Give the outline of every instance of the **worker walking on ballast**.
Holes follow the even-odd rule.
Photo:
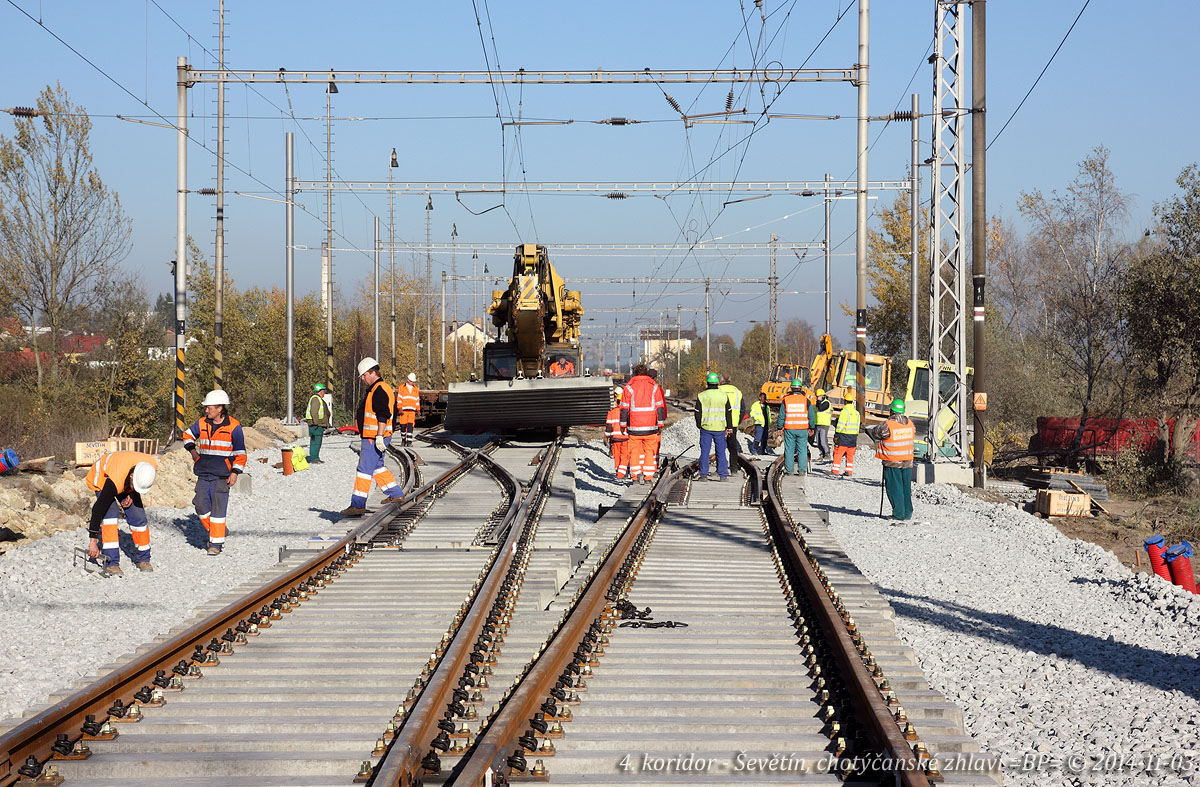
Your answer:
[[[373,480],[388,498],[399,499],[404,495],[392,474],[384,464],[385,452],[391,441],[393,393],[388,385],[380,376],[378,363],[373,357],[366,357],[357,365],[360,378],[367,389],[356,413],[356,422],[362,439],[359,459],[350,506],[340,512],[343,517],[360,517],[366,514],[366,502]]]
[[[854,473],[854,460],[861,421],[860,416],[855,405],[855,393],[853,389],[849,389],[845,394],[845,403],[836,423],[835,432],[835,440],[831,469],[834,476],[842,475],[841,465],[844,456],[845,462],[845,475],[850,478]]]
[[[609,445],[614,464],[614,470],[617,480],[624,479],[628,469],[628,436],[625,432],[620,417],[620,400],[624,386],[619,385],[614,387],[615,406],[611,408],[606,417],[605,438]]]
[[[631,480],[637,481],[640,475],[643,483],[652,483],[657,467],[657,456],[661,434],[666,418],[666,407],[662,389],[648,374],[648,367],[644,364],[637,364],[634,369],[634,375],[624,387],[620,405],[622,426],[629,436],[626,460],[629,467]]]
[[[898,398],[891,403],[891,414],[887,420],[867,429],[867,434],[878,442],[876,456],[883,461],[883,481],[888,499],[892,507],[893,520],[898,523],[911,520],[913,512],[911,487],[914,450],[915,426],[905,414],[905,401]]]
[[[720,380],[716,373],[711,372],[706,375],[707,388],[698,394],[695,419],[700,431],[700,454],[698,474],[698,480],[710,480],[710,450],[715,449],[717,461],[717,481],[725,481],[730,471],[727,454],[726,442],[733,429],[734,415],[728,392],[719,384]]]
[[[395,396],[395,408],[396,418],[401,437],[401,445],[406,446],[413,444],[415,419],[420,414],[420,390],[416,383],[417,377],[415,373],[409,373],[405,382],[396,389]]]
[[[94,559],[103,558],[104,576],[120,576],[118,524],[122,513],[129,524],[132,539],[137,551],[135,563],[138,569],[144,572],[152,571],[148,521],[141,496],[150,489],[156,477],[157,461],[152,455],[131,451],[117,451],[105,455],[96,460],[86,478],[87,486],[96,493],[96,501],[93,506],[89,523],[89,556]]]
[[[242,427],[238,421],[228,415],[230,399],[226,391],[218,389],[209,392],[201,404],[206,414],[183,433],[183,447],[191,454],[197,479],[193,504],[203,526],[208,533],[207,555],[214,556],[221,554],[226,539],[229,492],[244,470],[247,458]]]
[[[791,383],[791,392],[783,397],[779,410],[776,426],[783,429],[784,439],[784,469],[787,474],[803,475],[807,474],[808,458],[807,442],[809,426],[814,419],[810,409],[810,402],[803,390],[803,382],[799,379],[793,379]]]

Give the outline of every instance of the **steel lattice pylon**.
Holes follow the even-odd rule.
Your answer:
[[[930,304],[930,344],[928,356],[930,364],[929,419],[931,459],[941,458],[937,445],[942,439],[938,426],[947,408],[954,408],[954,423],[946,432],[945,443],[963,462],[968,455],[967,419],[961,417],[967,406],[966,364],[966,256],[965,149],[962,138],[962,125],[970,110],[963,101],[964,86],[963,13],[966,2],[959,0],[937,1],[935,14],[932,181]],[[954,382],[950,396],[939,396],[938,391],[948,386],[938,378],[950,375]]]

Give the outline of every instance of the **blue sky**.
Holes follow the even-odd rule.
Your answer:
[[[772,101],[772,113],[842,115],[838,121],[771,120],[746,139],[752,125],[698,125],[687,130],[655,85],[523,87],[342,85],[333,102],[335,178],[384,181],[391,147],[400,152],[396,180],[567,181],[793,180],[854,178],[856,92],[847,84],[793,84]],[[763,0],[764,24],[752,0],[593,4],[477,1],[482,27],[471,3],[325,2],[227,2],[228,68],[476,70],[487,69],[667,69],[765,66],[848,68],[857,60],[857,9],[845,0]],[[1153,4],[1093,0],[1040,84],[989,152],[989,212],[1014,220],[1020,191],[1063,189],[1093,146],[1106,145],[1120,186],[1134,196],[1130,235],[1149,225],[1153,203],[1174,194],[1174,177],[1196,157],[1197,103],[1188,77],[1200,10],[1194,0],[1162,0]],[[58,81],[92,114],[95,163],[134,221],[134,246],[126,265],[139,273],[151,297],[172,287],[167,264],[175,247],[175,136],[171,130],[121,121],[113,115],[175,118],[175,58],[213,68],[216,48],[216,5],[153,0],[0,1],[4,82],[0,106],[32,105],[44,85]],[[763,243],[773,231],[785,242],[820,241],[824,222],[820,199],[783,195],[724,206],[725,194],[644,196],[615,202],[595,195],[506,197],[505,209],[471,215],[496,203],[491,197],[433,194],[432,240],[446,244],[457,225],[459,274],[471,274],[471,242],[682,243],[697,236]],[[277,196],[283,182],[283,133],[295,130],[298,178],[324,179],[324,86],[234,85],[227,87],[227,190]],[[1083,0],[993,0],[989,5],[989,137],[996,136],[1083,6]],[[930,109],[933,2],[875,2],[872,7],[870,114],[908,108],[912,91]],[[653,325],[662,309],[703,307],[703,286],[666,284],[671,277],[766,277],[766,253],[730,255],[574,256],[552,250],[552,258],[566,278],[653,275],[662,282],[636,292]],[[226,265],[240,285],[283,286],[283,205],[230,194],[227,198]],[[807,293],[780,296],[781,320],[799,317],[823,325],[823,273],[819,250],[803,260],[780,254],[782,289]],[[215,87],[199,85],[190,92],[190,188],[215,185]],[[850,327],[835,304],[853,299],[854,202],[842,201],[833,210],[835,335],[845,344]],[[387,220],[387,195],[335,196],[337,246],[370,249],[374,216]],[[713,330],[737,335],[768,311],[762,286],[742,284],[715,289]],[[869,173],[872,181],[907,177],[909,125],[873,123]],[[420,245],[425,237],[425,196],[408,194],[395,199],[397,240]],[[723,110],[729,85],[669,85],[662,88],[693,113]],[[299,198],[296,243],[318,249],[323,236],[324,196],[310,191]],[[352,298],[372,267],[369,254],[344,250],[334,257],[341,291]],[[189,231],[210,256],[213,246],[213,198],[193,195],[189,204]],[[584,285],[585,307],[611,309],[632,305],[632,286]],[[319,252],[297,251],[297,288],[315,291],[319,281]],[[764,104],[757,86],[738,85],[733,102],[756,116]],[[500,113],[575,123],[501,129]],[[479,256],[492,272],[510,270],[509,253]],[[613,116],[646,121],[621,128],[587,122]],[[632,315],[594,312],[598,325],[627,322]],[[459,318],[471,313],[470,284],[461,284]],[[921,122],[922,156],[929,156],[930,121]],[[448,252],[433,258],[434,275],[452,266]],[[54,38],[49,30],[78,50],[125,90]],[[11,134],[12,118],[0,114],[0,133]],[[412,253],[397,252],[397,267],[412,265]],[[883,192],[873,206],[890,204],[893,194]]]

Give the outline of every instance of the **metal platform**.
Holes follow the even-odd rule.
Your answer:
[[[446,430],[488,429],[493,430],[603,424],[612,405],[612,381],[602,377],[521,379],[451,383],[445,425]]]

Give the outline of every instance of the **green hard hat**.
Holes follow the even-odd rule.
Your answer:
[[[791,382],[791,388],[794,390],[798,390],[803,388],[803,382],[799,379],[793,379]]]
[[[893,413],[903,414],[905,411],[905,403],[903,399],[897,398],[891,402],[890,408]]]
[[[321,391],[326,389],[326,386],[322,383],[316,383],[313,387],[313,391]]]
[[[717,373],[713,372],[709,372],[706,377],[706,382],[709,384],[719,384],[719,377]]]

